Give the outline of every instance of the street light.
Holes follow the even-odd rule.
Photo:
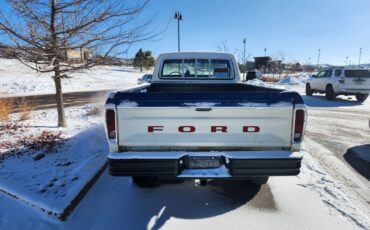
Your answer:
[[[244,48],[243,56],[244,70],[243,78],[245,78],[245,74],[247,71],[247,63],[245,59],[245,45],[247,42],[248,41],[244,38],[243,40]]]
[[[359,64],[358,64],[360,68],[361,60],[362,48],[360,48],[359,57]]]
[[[242,42],[244,45],[243,60],[244,64],[246,64],[246,55],[245,57],[246,49],[246,39],[244,38]]]
[[[266,54],[267,48],[264,48],[265,58],[266,56]]]
[[[346,56],[345,60],[346,58],[345,62],[347,68],[348,65],[348,58],[350,57]]]
[[[182,15],[180,11],[176,11],[175,13],[174,20],[175,18],[178,22],[178,52],[180,52],[180,21],[184,20],[183,19]]]
[[[318,54],[317,67],[319,70],[320,60],[321,49],[318,49]]]

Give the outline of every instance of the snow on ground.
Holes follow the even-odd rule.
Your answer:
[[[305,73],[302,73],[298,74],[294,74],[285,76],[280,80],[276,83],[268,82],[263,82],[262,80],[258,79],[249,80],[245,83],[249,84],[259,86],[274,88],[285,89],[290,89],[291,87],[298,86],[302,88],[306,83],[310,77],[311,75],[312,74]]]
[[[77,229],[81,228],[94,229],[110,228],[115,229],[206,229],[370,229],[369,182],[360,176],[342,156],[345,150],[354,146],[369,144],[368,120],[370,112],[370,99],[363,104],[356,102],[354,98],[341,96],[336,101],[328,101],[321,95],[309,97],[304,94],[304,83],[309,75],[300,75],[279,84],[265,83],[258,80],[253,80],[246,83],[270,87],[275,87],[298,91],[303,97],[308,107],[308,122],[306,138],[302,147],[304,158],[301,173],[295,177],[271,177],[267,185],[259,187],[237,183],[231,181],[213,182],[208,187],[197,187],[191,180],[178,184],[165,184],[153,189],[140,189],[133,185],[131,179],[124,177],[112,177],[105,172],[65,222],[49,217],[30,205],[4,194],[0,194],[0,229]],[[87,116],[90,106],[67,108],[67,115],[70,127],[62,130],[54,127],[55,111],[51,110],[34,112],[27,132],[38,134],[43,130],[62,131],[67,141],[61,143],[63,147],[57,147],[58,151],[49,153],[38,161],[33,161],[32,156],[18,157],[5,159],[7,164],[0,163],[0,185],[9,190],[15,190],[23,201],[28,201],[42,207],[56,211],[60,210],[91,175],[98,162],[105,162],[107,148],[103,129],[98,116]],[[103,70],[111,77],[115,67],[99,67],[90,74],[84,73],[82,88],[86,88],[86,80]],[[0,82],[4,71],[0,70]],[[297,78],[302,83],[294,84]],[[127,74],[129,70],[125,69],[122,73]],[[136,84],[136,76],[132,82]],[[53,88],[52,80],[48,80]],[[97,84],[98,79],[91,84]]]
[[[65,222],[53,219],[48,219],[16,201],[0,196],[0,201],[6,205],[8,211],[0,214],[0,227],[7,229],[82,229],[225,229],[366,229],[370,227],[368,217],[355,207],[351,197],[341,190],[342,185],[321,168],[307,152],[301,174],[296,177],[274,177],[265,185],[261,187],[230,181],[216,181],[205,187],[195,186],[192,180],[177,184],[165,183],[155,189],[141,189],[132,184],[131,178],[123,177],[111,177],[106,171]],[[13,217],[17,215],[17,222]]]
[[[352,189],[362,182],[357,180],[355,175],[338,160],[333,153],[324,146],[312,139],[312,135],[308,133],[302,147],[302,152],[304,156],[301,172],[297,177],[271,177],[267,185],[259,187],[227,181],[212,182],[208,187],[197,187],[192,180],[177,184],[165,183],[157,188],[149,189],[141,189],[135,186],[129,177],[112,177],[105,172],[67,219],[63,222],[57,219],[49,217],[42,212],[4,194],[0,194],[0,229],[100,229],[104,228],[117,229],[206,229],[351,229],[370,229],[370,212],[368,203],[362,203],[358,196]],[[81,139],[76,138],[73,146],[83,143],[90,143],[94,151],[100,148],[104,149],[105,141],[104,132],[94,126],[99,122],[96,117],[85,116],[89,107],[71,107],[67,113],[72,127],[77,128],[66,129],[65,133],[73,138],[78,133],[88,127],[92,127],[83,134]],[[34,195],[34,199],[41,201],[49,200],[55,190],[64,191],[56,182],[44,195]],[[33,170],[40,171],[33,168],[29,176],[22,172],[20,175],[26,177],[25,183],[36,190],[35,194],[39,192],[40,187],[34,186]],[[51,170],[50,175],[44,175],[39,178],[45,178],[43,184],[50,182],[54,175],[63,175]],[[319,129],[321,125],[309,120],[308,131]],[[71,177],[74,173],[70,170],[65,177],[57,177],[72,184]],[[39,111],[33,120],[40,126],[43,111]],[[77,152],[91,156],[92,149],[87,148]],[[87,170],[78,168],[78,177]],[[328,127],[322,126],[320,131],[325,134]],[[359,106],[358,111],[362,111],[368,104]],[[367,186],[360,188],[365,194]],[[341,173],[348,175],[348,178],[343,178]],[[48,126],[53,126],[52,123],[44,122]]]
[[[31,119],[21,122],[17,122],[20,114],[14,114],[11,119],[7,124],[17,124],[16,129],[8,128],[5,123],[1,124],[1,139],[0,143],[2,147],[0,150],[0,190],[13,196],[18,197],[16,199],[42,210],[52,215],[60,216],[64,210],[79,193],[84,186],[89,182],[104,165],[106,161],[107,147],[104,130],[102,123],[103,118],[92,113],[94,107],[90,106],[83,106],[79,107],[71,107],[66,109],[66,116],[69,127],[65,128],[58,128],[55,126],[56,120],[56,109],[31,112]],[[46,132],[50,135],[61,132],[61,138],[56,140],[55,145],[45,149],[46,141],[42,141],[37,148],[27,143],[27,149],[24,145],[24,139],[32,139],[42,134]],[[16,145],[7,149],[3,147]],[[34,158],[41,155],[41,159]],[[11,145],[7,144],[9,141]]]
[[[294,76],[288,76],[278,82],[277,84],[282,85],[303,85],[307,82],[310,77],[310,74],[300,74],[302,75]]]
[[[72,72],[68,76],[72,78],[66,78],[62,80],[62,86],[63,92],[86,91],[109,89],[121,89],[123,85],[124,87],[137,85],[137,79],[144,74],[130,67],[116,66],[97,66],[87,70]],[[7,96],[53,93],[55,93],[55,89],[54,82],[51,77],[53,73],[39,73],[23,65],[17,59],[0,59],[0,95]]]

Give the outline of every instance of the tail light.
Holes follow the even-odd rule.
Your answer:
[[[304,110],[296,110],[295,114],[295,118],[294,137],[294,142],[301,141],[303,135],[304,123],[305,118],[305,114]]]
[[[110,109],[108,110],[106,110],[106,122],[107,134],[109,139],[115,139],[116,137],[116,126],[115,115],[115,111]]]

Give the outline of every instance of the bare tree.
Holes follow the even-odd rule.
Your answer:
[[[227,40],[222,41],[219,45],[218,45],[215,47],[217,51],[217,52],[230,53],[234,54],[234,55],[239,51],[236,49],[233,51],[231,51],[228,45]]]
[[[243,50],[238,50],[237,54],[238,62],[241,63],[246,64],[242,62],[244,62],[244,55]],[[247,63],[252,56],[252,52],[246,52],[245,57],[245,62]]]
[[[30,1],[24,0],[8,0],[11,10],[0,9],[0,34],[6,35],[10,46],[17,50],[16,58],[31,69],[41,72],[52,72],[56,91],[56,100],[58,115],[58,127],[66,127],[63,103],[62,85],[61,80],[69,72],[93,67],[108,57],[114,57],[125,53],[130,45],[150,38],[154,36],[152,31],[148,31],[148,27],[154,18],[145,19],[140,17],[149,0],[137,1],[139,2],[116,0],[34,0]],[[83,62],[75,64],[68,61],[68,53],[72,50],[80,50],[82,56],[86,52],[93,52],[97,55],[81,58]],[[44,60],[42,66],[33,64],[27,61],[33,60],[37,63],[40,58]]]
[[[277,68],[279,75],[279,79],[281,79],[281,75],[284,68],[284,64],[286,57],[286,56],[285,52],[281,51],[277,51],[275,55],[275,60],[279,61],[278,62],[278,64],[276,68]]]

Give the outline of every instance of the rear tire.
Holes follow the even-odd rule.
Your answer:
[[[306,90],[305,91],[307,96],[312,96],[313,92],[312,88],[311,88],[310,84],[306,84]]]
[[[133,181],[138,187],[143,188],[150,188],[157,187],[160,183],[159,179],[156,177],[147,177],[137,176],[133,176],[132,179]]]
[[[335,99],[337,95],[335,93],[332,85],[328,85],[326,88],[325,95],[326,99],[330,100],[334,100]]]
[[[363,102],[368,98],[369,94],[357,94],[356,97],[357,101],[362,103]]]
[[[256,185],[262,185],[267,183],[269,178],[270,177],[259,177],[257,178],[251,179],[250,182],[251,184]]]

